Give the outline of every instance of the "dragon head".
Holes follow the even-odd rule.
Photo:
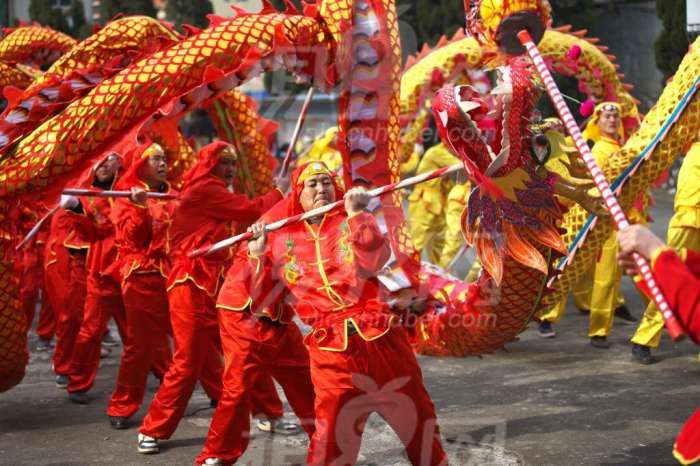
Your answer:
[[[497,284],[503,279],[504,261],[509,257],[524,265],[548,274],[550,262],[543,257],[541,245],[565,254],[566,247],[556,226],[562,214],[554,198],[553,187],[556,178],[541,168],[546,160],[541,149],[540,133],[534,130],[535,111],[534,107],[538,97],[537,82],[528,61],[514,56],[499,72],[498,84],[487,97],[480,95],[473,87],[448,85],[439,90],[433,101],[433,110],[440,137],[447,146],[464,161],[466,171],[475,187],[462,218],[462,228],[469,243],[475,247],[481,263]]]

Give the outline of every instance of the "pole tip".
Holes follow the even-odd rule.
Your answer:
[[[524,29],[517,33],[517,34],[519,41],[520,39],[521,44],[525,45],[528,42],[533,42],[532,38],[530,34],[527,30]]]

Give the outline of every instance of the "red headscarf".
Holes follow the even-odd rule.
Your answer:
[[[300,196],[304,186],[304,181],[310,172],[307,170],[312,165],[317,165],[313,171],[313,174],[325,173],[331,178],[335,190],[336,200],[341,200],[344,194],[339,184],[336,176],[323,162],[317,161],[311,161],[298,166],[293,172],[291,178],[291,190],[289,194],[275,205],[263,215],[262,219],[267,223],[280,220],[287,217],[295,216],[304,212],[300,202]]]
[[[144,181],[139,178],[139,173],[142,166],[146,164],[153,150],[151,148],[155,145],[159,147],[156,143],[148,143],[150,144],[142,145],[130,151],[125,157],[128,168],[120,178],[116,186],[116,189],[121,190],[127,190],[135,186],[144,186]]]
[[[123,160],[121,156],[115,152],[111,152],[100,159],[87,170],[84,171],[78,179],[76,186],[80,188],[92,188],[95,181],[95,174],[98,168],[110,157],[115,156],[119,159],[120,167],[115,174],[112,186],[114,186],[119,178],[120,171],[123,166]]]
[[[225,149],[232,148],[232,145],[223,141],[214,141],[200,149],[197,154],[198,160],[194,166],[184,174],[183,181],[183,188],[190,185],[204,177],[208,176],[216,165],[220,154]]]

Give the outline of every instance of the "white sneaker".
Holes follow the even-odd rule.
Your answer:
[[[207,458],[202,465],[203,466],[222,466],[223,464],[222,460],[218,458]]]
[[[301,428],[300,425],[293,422],[286,421],[281,418],[272,421],[265,419],[257,419],[257,426],[258,430],[268,433],[286,435],[295,435],[301,432]]]
[[[158,439],[139,433],[137,439],[138,439],[137,452],[144,454],[154,454],[159,452]]]

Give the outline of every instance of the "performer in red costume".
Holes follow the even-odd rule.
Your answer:
[[[170,230],[168,248],[173,265],[168,275],[167,287],[175,350],[172,363],[159,389],[139,430],[138,451],[142,453],[156,453],[158,449],[157,440],[170,438],[176,429],[201,374],[208,371],[218,382],[218,390],[220,395],[223,367],[215,301],[226,268],[230,265],[231,256],[230,251],[190,260],[188,253],[205,244],[223,239],[244,229],[282,198],[281,192],[276,189],[267,194],[251,200],[244,195],[233,193],[230,189],[236,172],[236,156],[231,146],[223,142],[215,142],[202,148],[198,154],[198,162],[185,176],[178,206],[175,210]],[[260,376],[259,388],[263,389],[262,410],[281,417],[281,404],[269,377]],[[222,409],[220,396],[216,396],[218,402],[217,413]],[[249,424],[249,415],[244,421]]]
[[[45,247],[44,269],[47,297],[57,316],[56,329],[56,343],[53,359],[53,369],[56,376],[56,384],[60,389],[68,386],[71,358],[83,318],[83,313],[86,290],[86,255],[89,244],[82,243],[76,238],[77,222],[75,214],[65,209],[78,200],[68,197],[63,197],[60,208],[51,218],[48,241]]]
[[[149,369],[165,355],[170,359],[170,345],[168,335],[170,331],[168,304],[165,281],[168,264],[167,237],[175,204],[173,200],[148,198],[145,192],[150,191],[166,193],[171,191],[167,181],[168,167],[166,155],[160,145],[153,144],[132,153],[131,164],[117,184],[117,189],[132,191],[131,197],[116,199],[110,216],[114,225],[118,257],[112,270],[119,277],[126,318],[126,334],[116,386],[108,405],[107,413],[114,428],[125,428],[124,422],[138,410],[143,400]]]
[[[651,261],[653,273],[658,285],[672,310],[694,342],[700,345],[700,253],[685,249],[678,251],[669,248],[647,228],[639,225],[635,225],[617,233],[620,244],[620,260],[626,272],[633,277],[637,272],[632,254],[636,252]],[[700,459],[700,409],[698,409],[685,424],[677,439],[674,449],[674,456],[681,464],[688,465],[697,463]]]
[[[232,301],[249,305],[253,309],[262,309],[274,286],[282,287],[304,305],[297,309],[298,316],[314,330],[304,339],[310,353],[311,373],[315,394],[315,427],[306,461],[312,465],[338,465],[355,464],[365,423],[371,412],[379,412],[393,428],[406,447],[409,459],[415,465],[435,465],[448,463],[441,445],[434,407],[424,386],[420,369],[403,330],[393,325],[396,318],[381,299],[375,274],[390,257],[390,249],[373,216],[365,210],[370,198],[363,189],[353,188],[345,196],[345,212],[335,212],[265,235],[263,224],[256,224],[250,229],[258,238],[248,243],[249,257],[233,265],[227,280],[248,276],[246,294]],[[287,198],[287,215],[295,215],[332,202],[342,194],[332,173],[322,162],[312,162],[298,167],[292,179],[293,191]]]
[[[293,308],[304,304],[295,302],[294,297],[284,292],[284,285],[273,286],[271,294],[252,304],[247,289],[247,268],[238,268],[238,263],[247,262],[247,250],[241,247],[234,264],[227,274],[225,283],[217,299],[218,317],[226,364],[224,378],[224,394],[214,415],[203,450],[196,460],[197,464],[214,465],[233,464],[242,456],[248,446],[250,409],[255,403],[258,373],[272,374],[282,387],[291,406],[310,438],[314,432],[314,393],[310,375],[308,351],[304,348],[302,335],[296,324],[292,323]],[[285,216],[286,210],[283,202],[263,217],[268,223]]]
[[[46,294],[46,289],[44,279],[44,250],[48,237],[48,225],[45,223],[33,239],[23,247],[15,264],[15,270],[19,279],[19,295],[21,306],[26,318],[27,332],[30,328],[34,319],[36,306],[41,292],[42,297],[38,323],[37,324],[36,333],[39,338],[36,347],[37,351],[47,351],[51,348],[51,344],[56,328],[56,314]],[[22,204],[19,208],[19,219],[18,223],[22,225],[19,232],[27,232],[33,227],[39,219],[33,210]]]
[[[63,201],[65,207],[71,208],[79,219],[76,224],[77,236],[90,245],[86,259],[87,277],[83,318],[72,354],[69,375],[68,391],[70,400],[81,405],[88,402],[87,392],[93,385],[99,365],[102,338],[110,318],[115,318],[121,338],[125,341],[125,313],[119,283],[107,270],[116,261],[117,251],[114,242],[114,227],[109,217],[111,212],[113,200],[108,198],[90,197],[81,198],[65,197]],[[115,153],[111,153],[92,167],[76,184],[81,187],[103,190],[110,190],[116,183],[122,159]],[[162,357],[160,375],[167,369],[167,354]]]

